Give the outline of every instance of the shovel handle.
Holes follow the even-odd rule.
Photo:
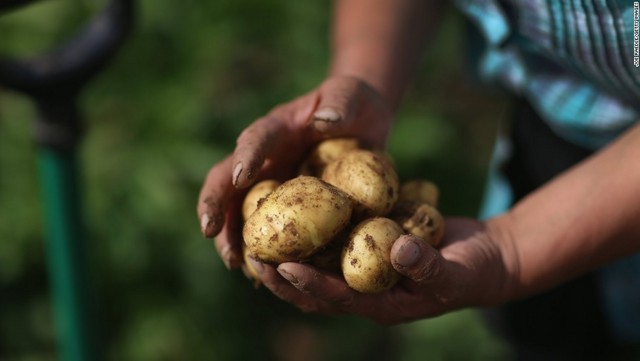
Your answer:
[[[84,85],[106,65],[124,42],[133,26],[134,14],[134,7],[133,0],[111,0],[102,12],[98,14],[74,37],[54,50],[37,57],[28,59],[19,59],[6,56],[0,57],[0,86],[19,91],[39,99],[66,96],[75,96],[80,89]],[[27,3],[33,0],[12,0],[8,2],[19,4]]]

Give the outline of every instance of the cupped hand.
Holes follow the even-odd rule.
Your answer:
[[[322,271],[305,264],[292,262],[280,264],[276,267],[254,261],[250,261],[259,274],[263,284],[279,297],[304,311],[325,314],[355,314],[388,325],[396,324],[435,316],[464,307],[494,305],[505,300],[513,268],[510,264],[508,248],[498,241],[498,236],[483,223],[464,218],[447,219],[444,244],[438,251],[414,236],[405,235],[396,240],[391,251],[391,258],[394,268],[404,276],[399,283],[389,290],[381,293],[365,294],[352,290],[339,275]]]
[[[242,263],[241,246],[241,232],[242,222],[240,211],[242,197],[247,188],[259,180],[268,178],[285,180],[293,177],[305,153],[321,139],[340,136],[355,136],[369,146],[381,148],[385,146],[391,124],[392,112],[388,102],[366,83],[358,78],[343,76],[334,76],[324,81],[319,87],[292,101],[276,107],[266,115],[252,123],[239,135],[234,152],[211,168],[201,189],[197,209],[202,232],[205,237],[215,237],[215,246],[228,269],[238,268]]]

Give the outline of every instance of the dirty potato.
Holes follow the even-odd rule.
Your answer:
[[[390,219],[382,217],[375,217],[364,220],[355,227],[351,233],[342,253],[341,265],[344,278],[348,285],[355,290],[364,293],[374,293],[383,291],[392,287],[399,280],[400,275],[393,267],[390,260],[390,253],[394,241],[403,234],[403,230],[397,223]]]
[[[315,177],[301,176],[285,182],[263,200],[258,208],[246,221],[243,228],[243,238],[251,256],[264,262],[278,263],[303,260],[308,258],[317,251],[323,248],[349,223],[353,207],[352,202],[345,193],[333,186]]]
[[[431,245],[435,247],[441,242],[444,234],[444,220],[441,214],[436,208],[429,204],[412,201],[399,201],[389,216],[399,224],[405,232],[412,234],[424,240]]]
[[[256,183],[249,191],[245,196],[242,207],[242,211],[243,219],[246,221],[249,217],[257,208],[261,199],[263,199],[274,190],[282,183],[276,180],[263,180],[263,181]]]
[[[378,154],[367,150],[358,149],[349,151],[337,160],[327,165],[322,175],[322,179],[346,192],[355,202],[354,208],[355,218],[361,220],[369,217],[386,215],[392,208],[398,198],[399,181],[397,173],[390,162]]]

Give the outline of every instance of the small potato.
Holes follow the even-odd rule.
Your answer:
[[[398,201],[408,201],[424,203],[428,204],[434,207],[437,207],[439,196],[439,191],[437,185],[432,182],[424,180],[411,180],[401,184],[399,194]]]
[[[285,182],[263,200],[258,208],[246,221],[243,228],[243,237],[249,253],[253,258],[265,262],[278,263],[305,260],[324,247],[349,223],[353,207],[352,202],[346,194],[337,188],[315,177],[301,176]]]
[[[398,197],[399,181],[397,173],[389,161],[375,152],[360,149],[350,151],[337,160],[327,165],[322,175],[322,179],[344,191],[355,201],[354,216],[358,220],[376,216],[384,216],[391,210]]]
[[[316,176],[320,177],[325,167],[330,163],[338,159],[348,151],[361,148],[361,145],[358,139],[354,138],[329,138],[318,143],[307,157],[301,166],[299,172],[302,175]]]
[[[424,240],[431,245],[435,247],[441,242],[445,230],[443,217],[437,209],[429,204],[411,201],[398,202],[389,216],[399,224],[405,232],[412,234]]]
[[[396,284],[401,275],[393,268],[390,259],[390,253],[394,241],[403,234],[403,230],[397,223],[390,219],[382,217],[373,217],[365,220],[358,224],[351,233],[342,253],[341,267],[346,282],[353,289],[363,293],[374,293],[386,290]]]
[[[249,190],[244,199],[242,207],[242,211],[243,219],[246,221],[249,217],[258,207],[260,200],[265,198],[269,194],[275,190],[282,183],[276,180],[264,180],[257,183]]]
[[[242,266],[242,270],[246,277],[254,281],[254,287],[258,288],[262,283],[258,274],[249,261],[250,256],[247,247],[243,245],[242,249],[243,253],[243,260],[244,262]]]

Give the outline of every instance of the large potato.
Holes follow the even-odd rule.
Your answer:
[[[399,201],[389,216],[401,226],[405,232],[412,234],[424,240],[432,246],[437,246],[441,242],[445,230],[443,217],[437,209],[429,204],[411,201]]]
[[[303,175],[316,176],[320,177],[324,169],[328,164],[338,159],[348,151],[361,148],[361,144],[357,138],[331,138],[322,141],[315,146],[306,158],[300,168],[299,173]]]
[[[349,222],[352,212],[352,202],[345,193],[333,186],[315,177],[301,176],[285,182],[263,200],[258,208],[246,221],[243,230],[243,237],[249,253],[253,257],[264,262],[279,263],[291,261],[298,261],[306,259],[327,245]]]
[[[351,288],[363,293],[371,293],[380,292],[390,288],[399,280],[400,275],[393,267],[390,260],[390,253],[394,241],[403,234],[403,230],[397,223],[390,219],[382,217],[375,217],[364,220],[355,227],[351,233],[342,253],[341,265],[344,279]]]
[[[392,208],[398,198],[399,181],[397,173],[391,163],[384,157],[372,151],[358,149],[349,151],[337,160],[327,165],[322,174],[322,179],[344,191],[352,197],[355,202],[354,208],[355,218],[360,219],[386,215]]]

